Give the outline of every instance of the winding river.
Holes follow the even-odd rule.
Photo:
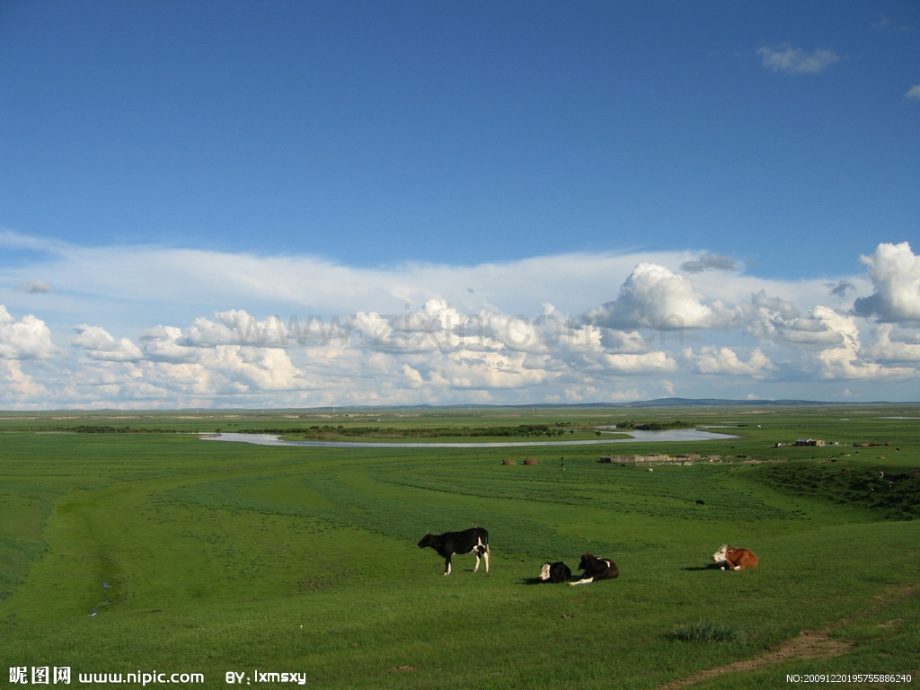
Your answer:
[[[659,431],[642,431],[634,430],[619,433],[628,433],[630,438],[619,438],[578,440],[495,442],[370,442],[330,441],[286,441],[273,434],[221,433],[217,435],[201,435],[202,440],[251,443],[258,445],[292,447],[321,448],[498,448],[536,446],[569,446],[610,444],[615,443],[683,442],[729,440],[739,438],[736,436],[710,432],[697,429],[675,429]]]

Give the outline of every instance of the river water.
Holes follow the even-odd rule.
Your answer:
[[[629,433],[629,438],[617,438],[581,440],[493,442],[375,442],[323,441],[286,441],[273,434],[222,433],[218,435],[202,435],[203,440],[238,442],[269,446],[320,448],[488,448],[500,448],[534,446],[570,446],[593,445],[619,443],[682,442],[727,440],[739,438],[736,436],[710,432],[697,429],[675,429],[659,431],[642,431],[634,430],[619,433]]]

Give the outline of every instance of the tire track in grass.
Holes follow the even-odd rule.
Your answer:
[[[755,657],[730,664],[701,671],[687,678],[661,685],[658,690],[680,690],[725,674],[740,672],[747,672],[772,665],[790,661],[801,661],[819,658],[831,658],[842,655],[855,648],[855,644],[833,638],[832,633],[852,623],[857,619],[871,615],[885,607],[902,601],[920,593],[920,584],[899,587],[888,595],[876,595],[874,604],[853,618],[841,619],[819,631],[802,631],[797,637],[774,646],[771,650]]]

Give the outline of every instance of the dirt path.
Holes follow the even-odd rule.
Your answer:
[[[790,660],[800,660],[816,658],[829,658],[840,655],[851,649],[853,645],[830,638],[830,634],[845,623],[839,623],[822,631],[803,631],[798,637],[783,643],[771,650],[754,658],[733,663],[728,665],[705,670],[690,677],[661,686],[660,690],[675,690],[692,686],[707,679],[729,673],[752,670]]]
[[[750,659],[723,666],[705,670],[687,678],[669,683],[660,687],[659,690],[676,690],[689,687],[708,679],[728,673],[753,670],[766,666],[792,660],[802,660],[818,658],[830,658],[841,655],[852,649],[854,645],[832,638],[831,633],[851,623],[855,619],[842,619],[820,631],[802,631],[798,637],[779,644],[769,651]],[[920,593],[920,585],[912,585],[899,588],[885,595],[875,595],[873,604],[860,614],[857,618],[869,615],[884,607]]]

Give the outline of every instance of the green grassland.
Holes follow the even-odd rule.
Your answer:
[[[202,673],[207,687],[227,687],[226,673],[243,672],[257,686],[260,672],[304,672],[310,688],[770,688],[786,686],[786,674],[911,674],[916,684],[920,671],[920,405],[807,406],[803,407],[428,409],[167,413],[0,413],[0,688],[10,667],[69,667],[77,673]],[[599,428],[624,422],[707,427],[737,437],[729,440],[564,446],[489,447],[488,441],[597,440]],[[491,534],[492,571],[473,573],[473,556],[454,556],[453,574],[444,578],[441,557],[415,545],[425,533],[485,526]],[[621,578],[580,587],[534,583],[544,560],[563,560],[573,568],[586,550],[615,559]],[[262,430],[298,439],[377,440],[375,447],[274,447],[201,440],[198,433]],[[719,455],[720,462],[647,468],[598,463],[600,456],[653,453]],[[722,542],[752,548],[762,561],[755,570],[734,572],[713,568],[709,557]],[[387,448],[389,440],[481,441],[473,448]],[[805,436],[840,445],[795,448],[786,444]],[[803,630],[821,636],[823,644],[795,650]],[[906,687],[891,680],[849,687]]]

